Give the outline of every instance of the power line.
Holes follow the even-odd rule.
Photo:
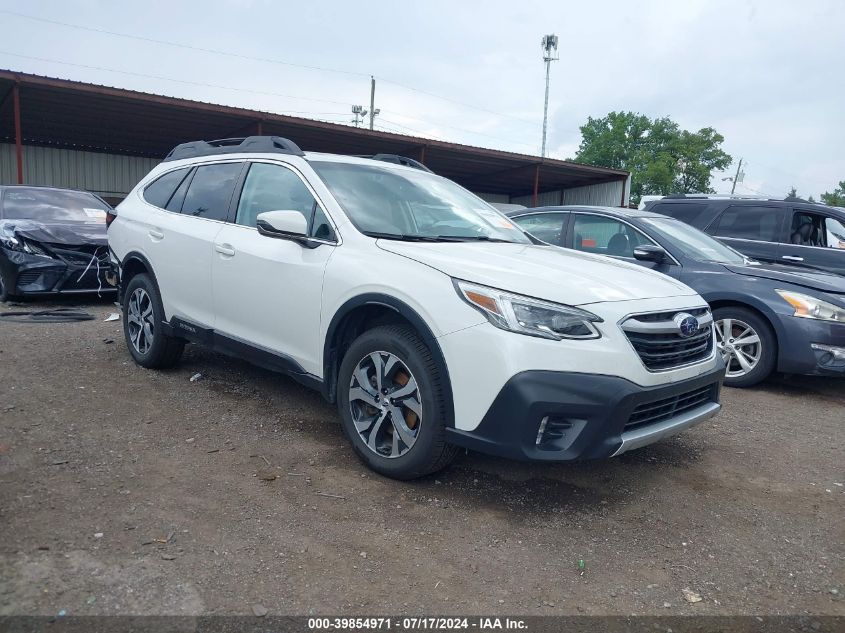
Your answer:
[[[493,139],[498,141],[520,145],[527,147],[535,148],[534,144],[526,143],[523,141],[517,141],[512,139],[508,139],[491,135],[485,133],[467,129],[442,123],[434,123],[395,111],[387,110],[382,111],[393,114],[425,124],[448,128],[463,132]],[[395,126],[400,124],[394,122]],[[412,128],[408,128],[415,132]]]
[[[143,42],[179,48],[229,57],[238,59],[283,65],[301,69],[363,77],[372,76],[367,73],[290,62],[278,59],[254,56],[217,49],[195,46],[183,43],[141,36],[83,25],[70,23],[21,13],[0,8],[0,13],[28,20],[117,37],[121,37]],[[376,76],[381,81],[405,89],[468,108],[531,125],[538,125],[536,122],[461,101],[432,92],[420,89],[398,82]]]
[[[67,62],[46,58],[26,55],[0,50],[0,54],[21,58],[68,66],[114,73],[164,81],[168,81],[182,84],[241,92],[268,96],[272,96],[338,105],[347,106],[346,102],[292,95],[288,94],[248,89],[193,81],[116,69],[104,67]]]
[[[419,93],[468,108],[511,119],[527,124],[537,126],[538,122],[520,118],[516,116],[494,111],[489,109],[464,102],[424,90],[412,87],[401,83],[386,79],[382,77],[377,77],[383,82],[403,88],[407,90]]]
[[[311,70],[358,76],[367,76],[369,74],[352,71],[348,71],[317,66],[301,64],[270,58],[252,56],[215,49],[195,46],[186,44],[103,29],[60,21],[21,13],[0,8],[1,13],[25,19],[71,28],[118,37],[122,37],[150,43],[175,47],[252,61],[258,61],[283,65]]]

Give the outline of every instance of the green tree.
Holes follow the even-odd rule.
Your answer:
[[[829,206],[845,207],[845,180],[838,182],[838,187],[833,190],[833,192],[826,192],[821,195],[821,202]]]
[[[683,130],[667,116],[653,119],[635,112],[610,112],[607,116],[599,118],[589,117],[587,123],[581,127],[582,139],[575,160],[584,163],[628,170],[632,173],[631,200],[637,203],[642,195],[698,192],[711,194],[714,190],[710,186],[713,171],[726,169],[733,159],[720,148],[725,139],[712,128],[704,128],[696,132]]]
[[[790,190],[786,195],[787,198],[796,198],[798,197],[797,190],[793,185]]]

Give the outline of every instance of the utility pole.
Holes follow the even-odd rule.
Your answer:
[[[378,114],[378,110],[375,109],[375,89],[376,83],[373,75],[371,78],[370,106],[369,115],[369,129],[372,130],[374,129],[374,117]]]
[[[740,176],[740,172],[743,160],[744,159],[740,158],[735,176],[734,176],[732,184],[731,195],[734,195],[736,185],[738,180]]]
[[[545,89],[545,95],[543,121],[541,157],[546,157],[547,120],[549,94],[550,72],[550,66],[551,62],[560,59],[557,52],[558,42],[558,36],[551,34],[543,37],[542,41],[543,59],[546,66]]]

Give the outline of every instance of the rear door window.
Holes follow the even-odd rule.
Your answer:
[[[728,207],[712,225],[708,228],[708,232],[718,237],[722,237],[767,242],[780,242],[781,218],[781,211],[778,207],[743,205],[734,205]]]
[[[155,180],[144,189],[143,194],[144,199],[149,203],[160,208],[166,208],[177,187],[182,183],[191,168],[182,168],[164,174]]]
[[[209,219],[225,221],[228,216],[229,207],[236,182],[243,167],[243,163],[223,163],[198,166],[189,186],[182,207],[183,214]]]

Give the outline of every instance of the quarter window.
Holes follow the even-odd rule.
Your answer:
[[[577,250],[598,254],[632,258],[634,249],[638,246],[644,244],[653,244],[653,242],[641,232],[627,224],[608,217],[575,214],[574,218],[573,241],[573,247]]]
[[[242,168],[242,163],[221,163],[217,164],[199,166],[189,186],[182,208],[182,213],[208,219],[227,220],[229,206],[236,181]]]
[[[264,163],[255,163],[250,166],[238,204],[236,223],[244,226],[255,227],[257,223],[257,215],[264,212],[282,210],[288,211],[292,210],[301,212],[308,221],[309,235],[318,239],[330,240],[334,239],[333,231],[325,213],[300,177],[290,169],[281,166]]]
[[[768,242],[779,242],[780,215],[776,207],[741,205],[729,206],[720,216],[714,226],[710,227],[709,232],[716,236]]]
[[[144,189],[143,196],[148,203],[160,208],[166,208],[174,192],[187,175],[189,168],[182,168],[164,174],[150,184]]]

